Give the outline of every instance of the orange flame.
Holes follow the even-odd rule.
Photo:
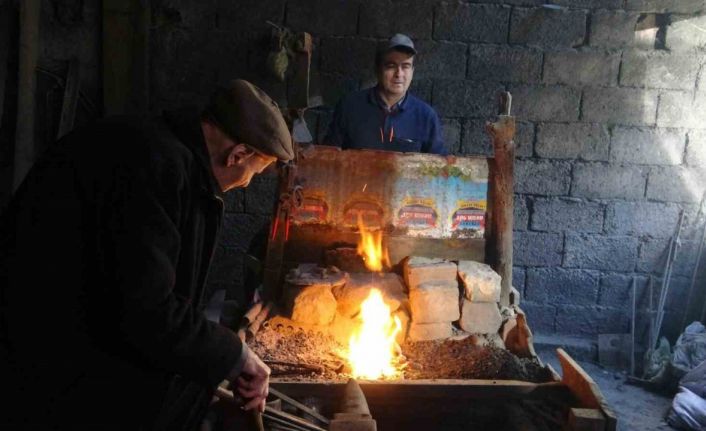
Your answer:
[[[381,292],[377,289],[371,289],[370,293],[361,306],[361,312],[362,324],[349,340],[349,346],[348,359],[352,369],[352,374],[355,378],[376,379],[383,377],[396,377],[399,373],[393,365],[396,344],[395,337],[401,329],[401,321],[395,316],[394,321],[390,315],[390,309],[384,302]]]
[[[382,241],[382,230],[373,231],[369,231],[363,221],[360,212],[358,215],[358,225],[361,237],[357,247],[357,253],[362,256],[365,263],[366,268],[374,272],[378,272],[382,271],[384,265],[389,267],[389,257],[386,249],[383,248]]]

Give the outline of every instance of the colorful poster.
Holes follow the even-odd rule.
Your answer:
[[[431,229],[436,227],[438,222],[438,212],[435,207],[435,202],[433,198],[428,198],[408,197],[403,200],[403,206],[398,210],[397,217],[397,225],[414,229]]]
[[[463,230],[484,231],[485,227],[485,222],[486,208],[487,204],[485,200],[457,200],[456,208],[451,215],[451,231]]]
[[[329,206],[322,193],[313,193],[310,195],[304,196],[302,206],[298,208],[294,215],[294,224],[313,224],[326,223],[328,220]]]
[[[384,225],[384,211],[380,203],[369,200],[357,200],[351,202],[345,206],[343,214],[343,222],[345,227],[357,227],[358,225],[359,217],[367,228],[382,228]]]

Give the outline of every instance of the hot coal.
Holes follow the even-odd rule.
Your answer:
[[[531,359],[519,358],[507,350],[492,346],[479,346],[472,336],[462,340],[442,340],[407,343],[402,346],[402,353],[408,360],[403,379],[480,379],[517,380],[533,382],[546,382],[552,380],[549,371],[541,367],[538,361]],[[297,381],[345,381],[351,376],[346,373],[347,367],[342,355],[346,347],[338,343],[330,336],[314,331],[283,329],[276,329],[268,326],[259,331],[256,338],[249,343],[250,348],[272,369],[273,377]]]

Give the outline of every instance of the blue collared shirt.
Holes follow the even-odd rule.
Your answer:
[[[389,110],[378,94],[377,86],[349,94],[338,103],[324,143],[347,149],[372,149],[405,152],[416,152],[442,154],[447,154],[443,141],[439,117],[431,106],[407,92],[403,98]]]

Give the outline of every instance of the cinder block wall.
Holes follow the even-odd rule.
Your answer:
[[[704,220],[696,220],[697,207],[706,184],[706,7],[703,0],[479,0],[442,2],[431,0],[213,0],[206,2],[179,0],[153,0],[150,42],[150,108],[154,112],[188,103],[203,104],[215,84],[238,76],[254,81],[284,105],[289,83],[274,83],[265,73],[270,29],[265,20],[314,35],[312,91],[330,109],[344,93],[373,84],[373,55],[376,43],[399,31],[412,35],[420,50],[412,91],[435,107],[442,118],[448,147],[453,154],[490,154],[490,144],[481,127],[496,111],[496,92],[508,89],[513,95],[513,113],[519,122],[517,141],[514,285],[523,293],[523,305],[535,333],[586,336],[629,331],[631,277],[637,276],[640,330],[644,330],[647,277],[654,276],[656,304],[669,238],[674,233],[681,210],[685,212],[682,246],[675,262],[665,324],[672,341],[679,332],[683,310],[700,308],[704,301],[706,277],[699,276],[696,296],[688,305],[686,298]],[[264,236],[276,197],[273,177],[257,179],[248,189],[229,194],[225,230],[210,279],[211,289],[227,288],[231,297],[242,299],[243,253]],[[41,61],[50,68],[68,55],[77,37],[99,29],[93,1],[66,4],[82,9],[82,18],[71,25],[60,25],[56,11],[43,18],[51,33],[46,39]],[[308,124],[319,140],[324,135],[331,113],[322,109],[307,113]],[[92,49],[82,55],[87,89],[100,88],[93,72],[100,69]],[[42,7],[51,12],[64,2],[45,0]]]

